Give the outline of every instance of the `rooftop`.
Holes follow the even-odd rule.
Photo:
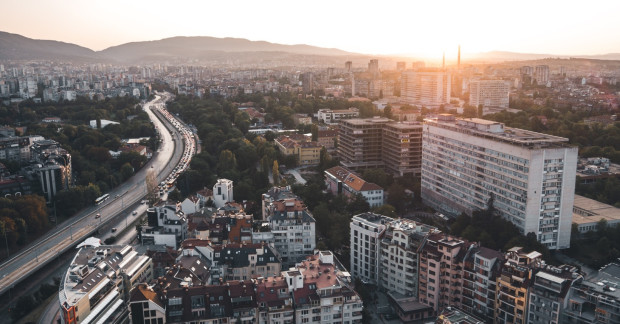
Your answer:
[[[563,146],[568,142],[568,138],[559,137],[516,128],[505,127],[503,123],[476,118],[457,118],[448,114],[443,114],[434,118],[427,118],[423,121],[427,124],[468,135],[482,137],[497,141],[505,142],[513,145],[526,146],[542,145],[547,146],[558,145]]]
[[[620,221],[620,209],[610,205],[579,195],[574,195],[573,218],[573,223],[579,224],[596,223],[601,220],[604,219],[608,221]]]

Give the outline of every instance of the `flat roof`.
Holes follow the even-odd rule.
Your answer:
[[[610,205],[579,195],[574,195],[573,212],[573,218],[572,222],[580,225],[585,224],[596,223],[601,220],[604,219],[608,221],[620,221],[620,209]]]
[[[537,276],[550,281],[558,284],[562,284],[565,280],[564,278],[558,277],[548,273],[541,271],[536,274],[536,276]]]
[[[487,125],[502,124],[498,122],[475,118],[457,118],[454,120],[440,120],[437,118],[427,118],[423,120],[427,124],[452,131],[497,141],[506,142],[513,145],[552,145],[566,146],[569,139],[567,138],[550,135],[521,129],[508,127],[504,127],[504,131],[496,133],[479,130],[473,127],[458,124],[459,121],[464,121]]]

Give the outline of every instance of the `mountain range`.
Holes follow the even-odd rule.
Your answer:
[[[371,55],[353,53],[333,48],[325,48],[307,45],[288,45],[272,43],[264,41],[254,41],[238,38],[220,38],[203,36],[195,37],[175,37],[152,41],[132,42],[110,47],[101,51],[95,51],[78,45],[50,40],[36,40],[19,35],[0,31],[0,60],[67,60],[85,62],[145,63],[172,60],[224,61],[263,62],[269,60],[276,62],[280,60],[292,61],[299,60],[308,60],[308,57],[339,57],[338,61],[342,61],[344,57],[371,57]],[[467,55],[465,61],[488,62],[534,60],[548,58],[564,58],[575,57],[588,59],[609,60],[620,60],[620,53],[583,56],[562,56],[547,54],[533,54],[497,51]]]

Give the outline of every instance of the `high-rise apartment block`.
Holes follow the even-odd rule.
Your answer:
[[[550,249],[563,249],[569,247],[577,160],[577,147],[567,146],[568,139],[519,129],[505,127],[502,123],[480,119],[457,119],[452,115],[444,114],[434,118],[426,119],[424,125],[422,159],[422,198],[425,203],[442,212],[454,215],[464,212],[470,215],[475,211],[485,209],[490,200],[499,214],[516,225],[523,234],[534,232],[538,240]]]
[[[288,187],[280,188],[274,186],[267,194],[263,194],[263,219],[268,221],[275,240],[275,247],[282,257],[283,269],[303,260],[307,256],[312,254],[316,246],[315,224],[316,222],[312,215],[300,199],[292,193]]]
[[[510,88],[508,82],[501,80],[478,80],[470,82],[470,89],[469,104],[474,107],[479,107],[480,104],[484,107],[491,107],[508,108],[509,104],[509,96]]]
[[[539,65],[535,67],[534,79],[535,79],[538,85],[546,85],[549,80],[549,66],[547,65]]]
[[[435,228],[428,225],[405,219],[391,221],[387,227],[385,233],[382,237],[380,243],[381,262],[379,267],[380,285],[398,296],[417,297],[419,288],[418,281],[418,269],[419,251],[424,245],[429,234],[440,232]]]
[[[422,124],[415,122],[396,122],[386,118],[374,117],[375,118],[342,120],[339,127],[339,141],[338,152],[342,165],[355,171],[370,168],[384,168],[393,174],[401,176],[409,174],[417,176],[420,172],[421,159],[420,154],[421,150]]]
[[[430,68],[420,68],[422,69],[412,70],[402,72],[401,81],[401,98],[404,103],[412,105],[421,106],[429,108],[436,108],[442,105],[450,103],[451,85],[451,80],[450,73],[444,69]]]
[[[504,258],[504,253],[481,246],[472,246],[465,257],[463,268],[463,275],[462,298],[460,307],[465,311],[485,319],[489,322],[493,321],[494,317],[496,286],[496,280],[502,265]]]
[[[363,213],[353,217],[350,226],[350,245],[351,249],[350,256],[350,270],[353,277],[358,278],[364,282],[375,285],[379,285],[380,248],[378,244],[386,228],[394,219],[386,216],[370,213]]]
[[[379,64],[377,59],[371,59],[369,63],[368,64],[368,73],[371,74],[372,77],[375,78],[379,76]]]

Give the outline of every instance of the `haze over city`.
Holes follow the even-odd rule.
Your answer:
[[[4,14],[0,22],[0,30],[37,39],[46,39],[74,43],[95,50],[99,50],[129,42],[153,40],[177,36],[197,36],[236,37],[285,44],[301,44],[340,49],[356,53],[385,55],[406,54],[430,58],[440,57],[444,51],[449,59],[456,57],[457,44],[463,45],[463,54],[491,51],[505,51],[561,55],[588,55],[620,52],[620,22],[615,15],[620,11],[620,1],[597,1],[584,5],[573,2],[541,1],[500,2],[494,1],[435,1],[417,2],[388,0],[379,2],[335,1],[290,2],[286,1],[185,1],[181,2],[157,1],[67,1],[5,0],[3,4]]]
[[[620,1],[569,2],[549,1],[247,1],[152,1],[0,0],[0,263],[0,324],[25,323],[54,324],[302,324],[458,324],[471,323],[502,324],[620,324],[620,44]]]

